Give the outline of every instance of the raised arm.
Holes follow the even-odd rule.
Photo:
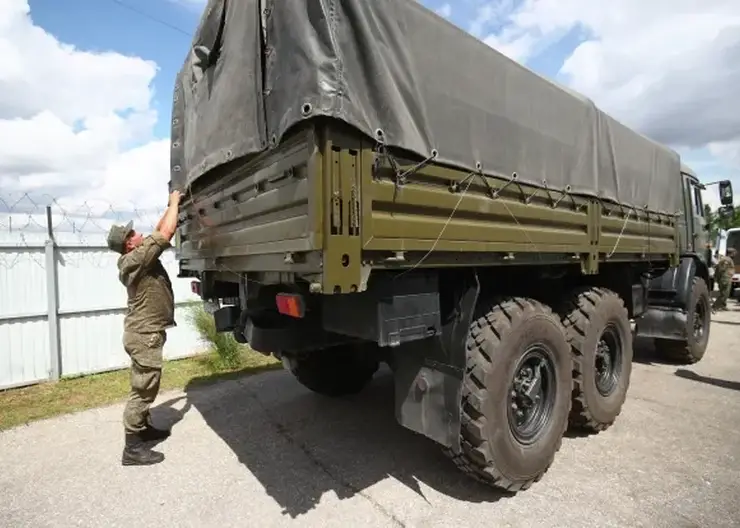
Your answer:
[[[181,194],[179,191],[175,190],[170,194],[168,206],[164,214],[156,226],[155,231],[160,233],[167,241],[170,241],[174,235],[177,227],[177,222],[179,211],[179,205]]]

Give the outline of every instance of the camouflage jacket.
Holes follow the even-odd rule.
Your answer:
[[[118,261],[119,280],[127,288],[128,308],[124,321],[124,331],[140,333],[159,332],[176,325],[174,318],[174,296],[170,279],[159,258],[162,252],[171,245],[160,233],[155,232],[143,239],[142,244],[128,253],[121,256]]]
[[[726,280],[730,280],[735,271],[735,264],[732,258],[723,254],[719,258],[717,263],[715,267],[715,278],[718,280],[724,279]]]

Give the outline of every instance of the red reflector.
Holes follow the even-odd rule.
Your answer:
[[[200,296],[201,292],[201,283],[198,281],[191,281],[191,292],[195,294]]]
[[[304,315],[303,299],[300,295],[286,294],[281,293],[276,295],[276,302],[279,313],[297,318],[302,318]]]

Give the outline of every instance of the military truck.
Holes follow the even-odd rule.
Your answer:
[[[658,353],[690,364],[703,358],[710,335],[710,314],[701,183],[674,151],[633,131],[599,109],[591,100],[549,81],[509,59],[412,0],[285,0],[278,2],[210,0],[174,88],[171,186],[184,192],[176,245],[181,277],[193,277],[193,290],[212,306],[217,327],[258,352],[275,355],[306,388],[331,398],[361,392],[384,362],[394,374],[397,422],[439,443],[457,466],[478,480],[511,491],[526,489],[549,469],[567,426],[602,432],[619,416],[630,383],[634,334],[654,339]],[[732,197],[730,182],[723,182],[722,201]]]

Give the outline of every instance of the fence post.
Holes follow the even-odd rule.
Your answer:
[[[46,206],[47,238],[45,242],[45,265],[47,289],[47,302],[50,362],[51,368],[50,376],[53,381],[59,380],[62,373],[59,327],[57,258],[56,252],[57,250],[53,231],[51,206]]]

